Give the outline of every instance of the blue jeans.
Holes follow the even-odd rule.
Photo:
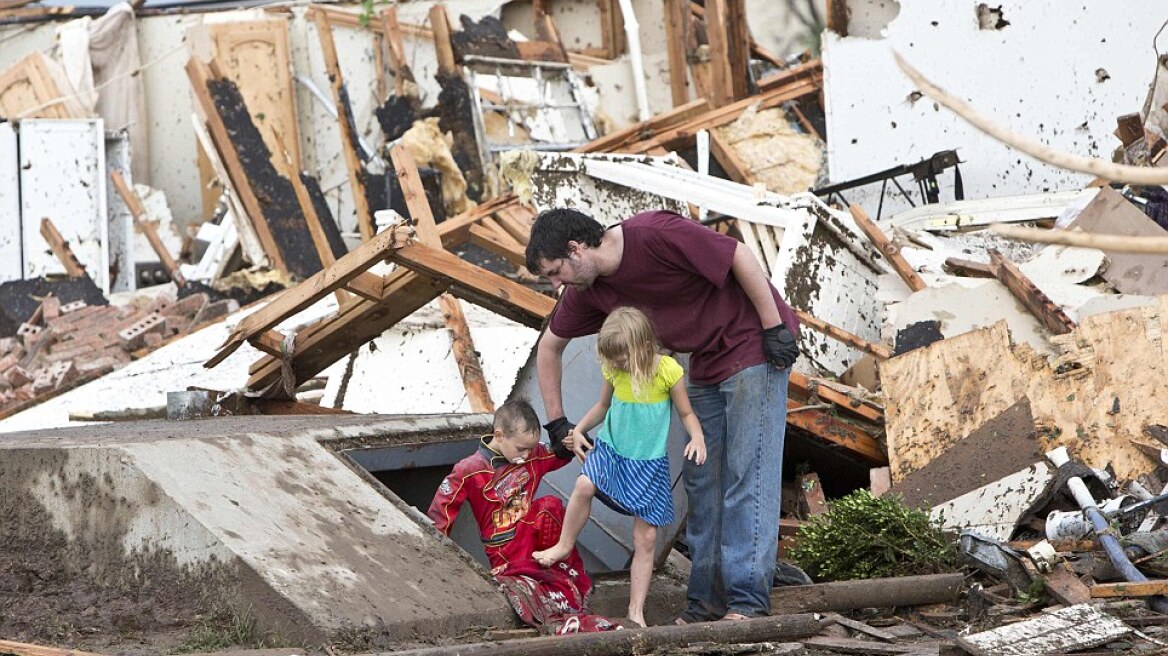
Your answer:
[[[686,533],[692,563],[687,605],[682,617],[690,621],[715,620],[730,612],[752,617],[768,614],[778,546],[782,468],[789,370],[764,363],[741,371],[717,385],[688,385],[689,399],[705,433],[707,461],[699,466],[685,460],[684,477],[689,505]]]

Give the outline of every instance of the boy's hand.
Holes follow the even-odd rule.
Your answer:
[[[585,460],[587,451],[593,446],[587,435],[574,426],[570,433],[564,440],[564,445],[576,455],[582,463]]]
[[[695,464],[702,465],[706,460],[707,454],[704,439],[691,439],[687,444],[684,450],[684,458],[693,460]]]

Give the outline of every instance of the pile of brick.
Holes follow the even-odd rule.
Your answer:
[[[145,307],[102,305],[88,305],[82,301],[63,304],[55,297],[48,295],[28,321],[21,324],[15,336],[0,338],[0,416],[81,382],[91,380],[107,373],[154,349],[173,336],[188,332],[197,326],[235,311],[239,306],[235,300],[210,301],[206,293],[196,293],[179,300],[162,294]]]

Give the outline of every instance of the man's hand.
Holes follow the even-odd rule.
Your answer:
[[[544,427],[548,432],[550,444],[553,452],[557,457],[564,458],[572,458],[573,452],[569,446],[564,444],[564,440],[568,437],[575,425],[567,420],[566,417],[562,416],[545,424]]]
[[[763,348],[766,358],[769,363],[781,368],[788,368],[793,364],[800,354],[796,339],[784,325],[780,324],[763,330]]]

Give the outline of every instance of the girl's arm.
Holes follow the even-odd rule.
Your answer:
[[[703,464],[706,459],[706,449],[704,435],[699,421],[692,408],[683,380],[679,380],[670,389],[670,397],[682,423],[690,438],[684,450],[684,457],[692,460],[699,465]]]
[[[583,461],[586,450],[592,449],[592,444],[584,434],[602,422],[610,406],[614,390],[610,382],[605,380],[602,387],[601,399],[585,413],[564,443],[570,449]]]

